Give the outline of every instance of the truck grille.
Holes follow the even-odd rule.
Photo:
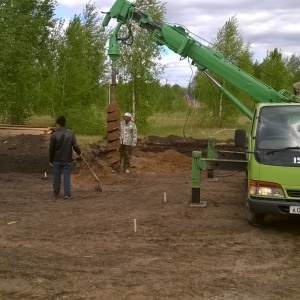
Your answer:
[[[300,191],[298,190],[288,190],[286,191],[289,197],[298,198],[300,198]]]

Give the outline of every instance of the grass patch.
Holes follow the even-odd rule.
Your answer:
[[[28,120],[27,125],[29,125],[35,127],[51,127],[55,125],[55,121],[52,117],[48,115],[44,115],[40,116],[34,115]]]
[[[235,129],[237,128],[249,130],[251,126],[251,122],[247,117],[243,116],[239,117],[238,125],[234,128],[199,128],[194,125],[193,118],[197,118],[197,115],[189,115],[188,112],[176,112],[174,113],[157,113],[149,118],[149,125],[146,132],[142,132],[138,130],[138,136],[141,138],[148,135],[154,135],[163,137],[171,135],[175,135],[188,138],[189,137],[203,139],[210,137],[214,137],[219,140],[224,140],[233,139]],[[96,134],[92,135],[82,134],[74,128],[74,130],[79,144],[84,146],[98,142],[99,140],[103,140],[103,134]],[[32,126],[53,126],[55,121],[51,116],[34,116],[29,120],[28,124]],[[100,125],[106,126],[105,120]]]
[[[188,112],[178,112],[176,113],[158,113],[153,116],[149,119],[149,127],[145,135],[154,135],[161,136],[176,135],[184,137],[189,137],[201,139],[210,137],[214,137],[219,140],[226,140],[234,138],[234,133],[236,128],[244,129],[246,130],[250,129],[251,121],[246,117],[241,117],[238,122],[238,126],[235,128],[200,128],[193,125],[192,119],[198,116],[189,115]]]
[[[100,136],[96,135],[78,135],[76,134],[77,143],[81,146],[86,146],[91,145],[98,142],[104,139]]]
[[[39,116],[33,115],[29,120],[27,124],[27,125],[35,127],[51,127],[55,126],[55,121],[52,117],[48,115]],[[75,130],[75,132],[77,141],[80,146],[87,146],[97,142],[104,139],[101,135],[91,135],[77,134]]]

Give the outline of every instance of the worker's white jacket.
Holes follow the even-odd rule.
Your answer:
[[[135,124],[132,120],[127,123],[123,120],[120,125],[121,137],[120,136],[121,142],[121,144],[127,145],[136,146],[137,142],[137,129]]]

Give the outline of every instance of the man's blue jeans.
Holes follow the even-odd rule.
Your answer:
[[[65,163],[57,162],[53,162],[53,187],[54,195],[59,195],[61,186],[61,177],[63,174],[64,190],[64,196],[71,196],[71,174],[73,166],[73,162]]]

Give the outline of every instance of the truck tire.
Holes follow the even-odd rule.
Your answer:
[[[262,226],[264,222],[265,214],[257,213],[254,212],[250,209],[248,201],[246,201],[246,211],[247,219],[249,223],[250,224],[258,227]]]
[[[235,147],[245,147],[246,145],[246,139],[247,141],[246,135],[246,131],[242,129],[237,129],[236,128],[235,133],[234,139]]]

